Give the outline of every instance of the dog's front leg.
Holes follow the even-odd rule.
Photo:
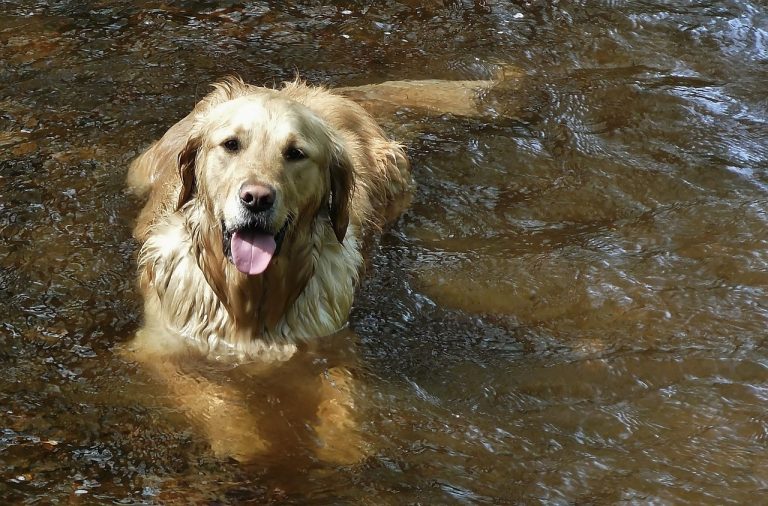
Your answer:
[[[208,378],[200,372],[206,367],[203,359],[195,356],[193,352],[176,348],[171,352],[163,352],[156,346],[146,346],[149,337],[156,343],[158,336],[145,328],[140,330],[131,344],[127,353],[128,358],[137,361],[156,378],[172,399],[173,404],[183,410],[195,426],[205,434],[215,455],[222,458],[232,458],[244,462],[264,454],[268,451],[268,445],[259,434],[259,420],[248,408],[243,394],[236,388]],[[201,366],[197,371],[195,365]]]
[[[339,366],[328,369],[320,375],[319,400],[317,411],[317,423],[313,426],[320,441],[320,445],[316,452],[318,457],[323,461],[339,464],[353,464],[362,460],[368,452],[358,427],[355,415],[354,390],[354,381],[350,372],[346,367]]]

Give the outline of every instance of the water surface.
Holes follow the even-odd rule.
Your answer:
[[[0,496],[9,503],[70,501],[134,503],[240,502],[353,503],[737,503],[754,502],[768,487],[768,348],[768,94],[768,13],[760,1],[590,2],[411,1],[359,2],[175,2],[58,2],[8,0],[0,6],[0,289],[4,302],[0,319]],[[138,205],[125,194],[122,183],[128,162],[190,109],[211,82],[233,72],[256,84],[272,84],[300,74],[312,83],[345,86],[403,79],[487,79],[511,65],[519,77],[483,97],[484,117],[437,116],[406,108],[381,119],[387,130],[406,141],[419,186],[413,206],[381,239],[358,297],[344,346],[356,349],[360,434],[372,451],[359,465],[341,466],[320,462],[298,444],[283,456],[246,465],[215,457],[206,441],[147,373],[115,352],[140,326],[141,310],[134,284],[134,244],[129,233]]]

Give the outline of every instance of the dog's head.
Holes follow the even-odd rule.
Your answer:
[[[341,142],[327,124],[302,104],[270,93],[243,96],[221,103],[203,114],[196,120],[187,143],[178,158],[181,187],[177,207],[181,208],[191,201],[202,207],[208,218],[221,224],[225,256],[243,273],[255,276],[265,271],[293,225],[327,215],[338,241],[343,241],[349,221],[349,204],[353,183],[352,165]]]

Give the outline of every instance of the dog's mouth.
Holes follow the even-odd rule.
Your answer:
[[[222,222],[224,252],[228,260],[243,274],[254,276],[263,273],[267,268],[274,257],[278,255],[290,221],[286,220],[285,224],[276,232],[270,227],[262,223],[255,223],[233,229],[227,229]]]

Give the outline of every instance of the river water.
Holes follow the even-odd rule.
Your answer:
[[[0,495],[3,503],[373,503],[633,503],[718,504],[759,502],[768,485],[768,10],[761,1],[488,1],[276,2],[63,2],[6,0],[0,4],[0,391]],[[514,67],[514,79],[484,96],[482,117],[439,115],[404,107],[380,121],[407,144],[418,185],[414,203],[375,249],[343,342],[358,355],[356,400],[368,455],[355,465],[331,465],[296,444],[284,454],[245,465],[213,455],[206,440],[146,372],[114,351],[130,339],[142,320],[134,278],[135,245],[129,233],[139,205],[123,191],[124,170],[137,153],[188,112],[210,83],[232,72],[261,85],[292,79],[296,72],[317,85],[346,86],[407,79],[487,79]]]

